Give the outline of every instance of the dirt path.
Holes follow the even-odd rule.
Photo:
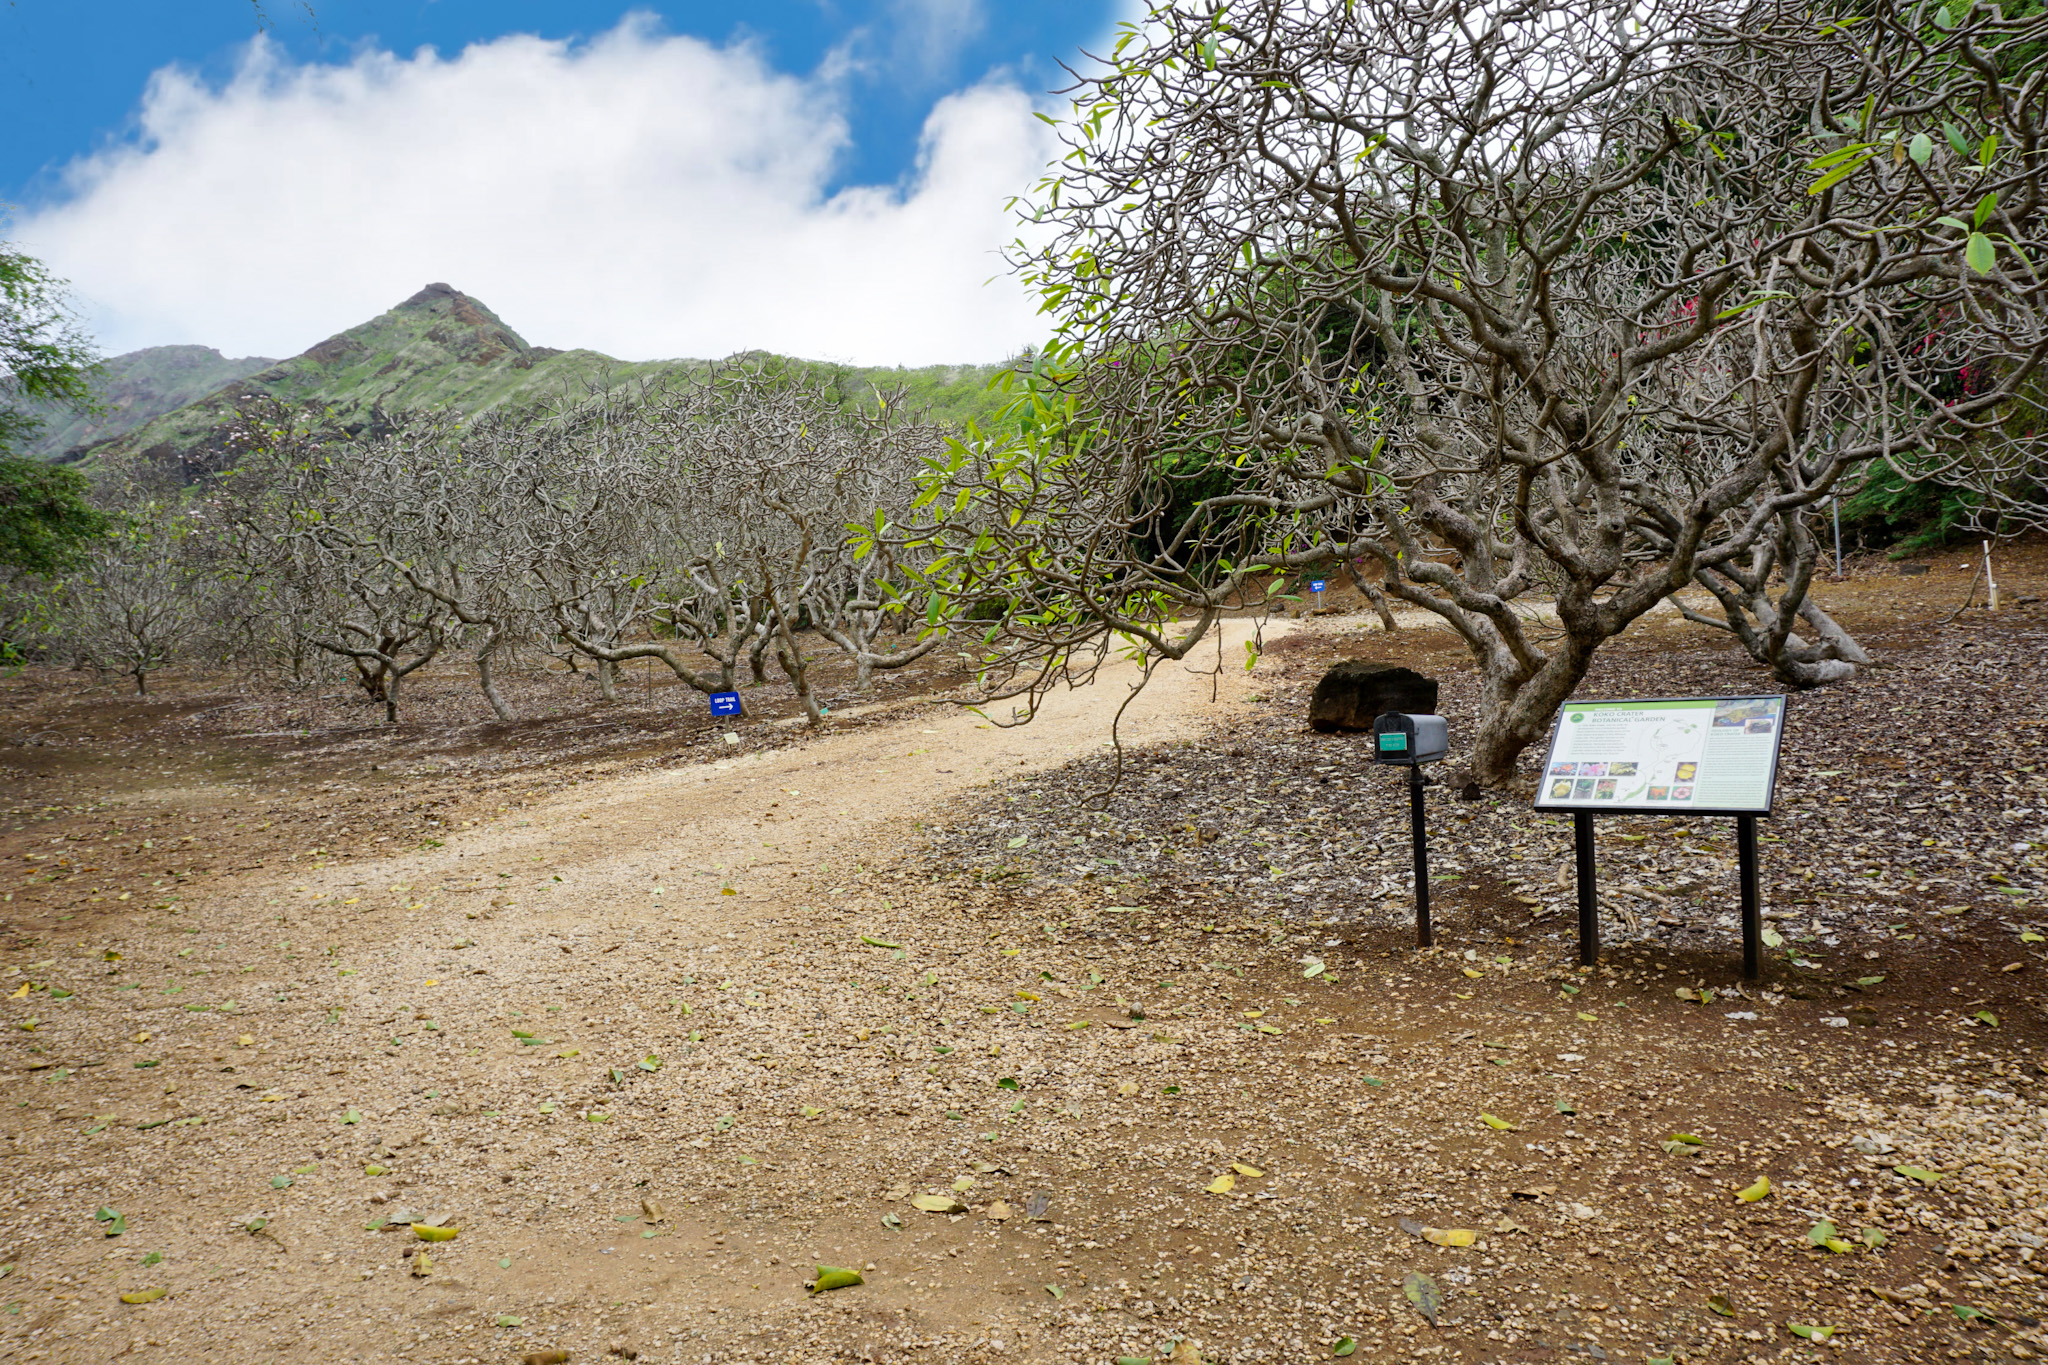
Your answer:
[[[579,915],[601,913],[607,896],[644,896],[649,869],[682,878],[660,908],[710,916],[693,929],[729,918],[734,907],[718,899],[728,884],[744,902],[788,900],[792,881],[832,866],[881,864],[913,823],[943,815],[952,797],[970,788],[1057,766],[1109,744],[1110,726],[1137,672],[1127,665],[1112,665],[1092,687],[1053,693],[1030,724],[1002,729],[966,711],[949,710],[881,728],[825,737],[798,749],[779,749],[606,784],[584,796],[558,796],[517,825],[500,824],[430,858],[399,860],[364,877],[420,881],[450,875],[468,860],[545,859],[554,871],[573,866],[577,876],[549,901]],[[1250,624],[1230,621],[1223,632],[1224,673],[1211,676],[1215,651],[1185,665],[1161,667],[1123,717],[1120,733],[1128,746],[1156,745],[1195,733],[1207,722],[1206,711],[1256,689],[1240,663]],[[1291,622],[1268,623],[1266,640],[1284,639]]]
[[[698,981],[783,952],[818,900],[828,924],[876,907],[846,889],[963,790],[1056,766],[1104,743],[1133,671],[1112,666],[1093,688],[1054,694],[1031,725],[1006,731],[959,710],[536,797],[404,854],[325,865],[314,848],[280,874],[240,875],[184,897],[168,915],[60,927],[18,973],[42,1000],[63,979],[26,1038],[24,1127],[16,1132],[9,1274],[48,1287],[36,1312],[17,1304],[0,1323],[27,1359],[184,1358],[200,1343],[230,1359],[362,1359],[448,1359],[404,1348],[412,1333],[476,1333],[502,1303],[588,1354],[605,1307],[667,1299],[681,1258],[725,1259],[723,1226],[684,1211],[708,1195],[666,1179],[685,1134],[727,1131],[702,1111],[748,1061],[711,1057],[704,1022],[723,1002],[681,1003]],[[1211,705],[1245,691],[1240,623],[1227,630],[1221,678],[1164,668],[1122,719],[1126,743],[1156,745],[1197,731]],[[793,1264],[747,1285],[724,1274],[690,1283],[688,1317],[720,1327],[803,1293]],[[122,800],[127,823],[172,822],[194,800],[233,811],[276,775],[259,769],[207,787],[167,785]],[[431,1246],[441,1268],[412,1276],[413,1236],[366,1233],[362,1225],[401,1211],[463,1225],[460,1240]],[[581,1117],[623,1099],[620,1075],[667,1120],[643,1130],[623,1112],[602,1128]],[[653,1239],[613,1221],[655,1188],[675,1210]],[[820,976],[777,980],[740,999],[777,1010],[826,986]],[[117,1293],[168,1286],[172,1295],[147,1310],[110,1302]],[[121,1210],[124,1233],[82,1239],[99,1207]],[[497,1327],[486,1359],[530,1334]],[[753,1175],[788,1169],[765,1145]]]

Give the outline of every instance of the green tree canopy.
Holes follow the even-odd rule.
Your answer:
[[[94,398],[89,374],[99,357],[68,304],[62,282],[39,261],[8,244],[0,243],[0,566],[36,573],[50,573],[73,561],[82,543],[107,531],[107,519],[87,502],[88,484],[80,475],[13,454],[16,446],[43,425],[38,408],[91,406]]]

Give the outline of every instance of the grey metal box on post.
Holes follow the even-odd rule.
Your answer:
[[[1374,722],[1374,762],[1381,764],[1410,766],[1443,760],[1448,754],[1447,722],[1442,716],[1431,714],[1388,713],[1380,716]]]
[[[1389,713],[1378,716],[1373,724],[1373,759],[1376,764],[1407,767],[1410,796],[1418,947],[1433,946],[1433,928],[1430,914],[1424,791],[1421,765],[1442,760],[1449,754],[1447,721],[1436,714]]]

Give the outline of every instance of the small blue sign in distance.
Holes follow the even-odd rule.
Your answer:
[[[744,714],[740,693],[730,691],[709,694],[710,712],[715,716],[738,716]]]
[[[1310,580],[1309,586],[1311,591],[1318,593],[1324,592],[1326,588],[1326,580],[1320,579]]]

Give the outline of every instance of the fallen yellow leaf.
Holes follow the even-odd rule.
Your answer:
[[[1251,1178],[1263,1177],[1265,1173],[1258,1168],[1244,1163],[1232,1163],[1232,1169],[1236,1174]]]
[[[1470,1247],[1477,1241],[1477,1233],[1469,1229],[1441,1229],[1425,1227],[1423,1231],[1424,1238],[1434,1244],[1446,1247]]]
[[[1758,1176],[1757,1182],[1735,1193],[1735,1198],[1741,1202],[1757,1202],[1770,1195],[1772,1188],[1768,1175]]]
[[[1206,1192],[1213,1194],[1227,1194],[1233,1191],[1235,1186],[1235,1175],[1226,1172],[1210,1183],[1206,1188]]]

